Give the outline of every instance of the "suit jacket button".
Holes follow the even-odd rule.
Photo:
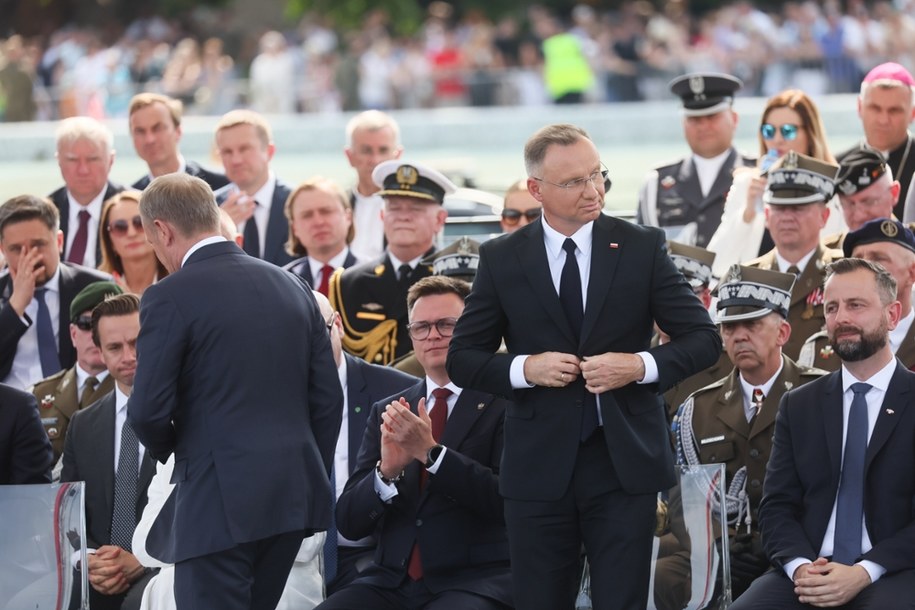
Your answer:
[[[421,527],[423,524],[422,519],[417,519],[415,523],[415,524],[417,527]]]
[[[759,480],[757,479],[753,479],[750,483],[752,487],[756,488],[760,487],[761,484]]]
[[[758,457],[760,452],[756,449],[755,448],[750,451],[750,456],[754,458],[756,458]]]

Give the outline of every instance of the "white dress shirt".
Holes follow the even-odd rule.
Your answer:
[[[752,395],[755,388],[760,388],[765,396],[769,395],[776,379],[783,369],[784,363],[784,358],[783,356],[780,365],[775,374],[762,385],[752,385],[745,380],[742,374],[738,375],[743,393],[743,403],[746,417],[748,422],[756,415],[756,410],[752,400]]]
[[[373,260],[381,256],[384,251],[384,228],[381,214],[384,203],[383,198],[376,193],[368,196],[363,196],[354,187],[354,205],[353,214],[354,238],[350,245],[355,257],[362,261]]]
[[[25,390],[45,377],[42,370],[38,347],[37,326],[38,304],[34,296],[19,319],[27,329],[17,343],[15,356],[9,373],[2,382],[18,389]],[[55,339],[55,345],[59,350],[60,316],[60,266],[45,284],[36,288],[46,288],[44,299],[49,311],[53,331]]]

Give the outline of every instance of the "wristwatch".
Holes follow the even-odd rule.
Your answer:
[[[403,479],[405,471],[401,471],[399,474],[392,478],[389,478],[384,475],[381,469],[381,460],[377,461],[375,469],[381,481],[387,485],[392,485],[397,483]]]
[[[428,450],[425,465],[427,469],[433,466],[440,456],[444,446],[440,444],[436,444]]]

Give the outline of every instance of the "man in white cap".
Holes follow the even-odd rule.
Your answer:
[[[691,155],[670,164],[663,165],[649,172],[640,191],[636,222],[664,228],[669,238],[688,245],[706,246],[720,223],[726,196],[731,186],[733,170],[737,167],[754,165],[755,160],[742,155],[732,145],[739,117],[732,107],[734,94],[743,84],[738,78],[724,74],[687,74],[672,81],[669,85],[671,92],[682,99],[684,136],[692,151]]]
[[[380,257],[343,271],[337,271],[331,278],[328,296],[343,320],[345,333],[342,345],[347,352],[377,364],[387,364],[410,351],[411,344],[407,329],[406,295],[410,286],[417,281],[432,274],[431,267],[421,261],[433,252],[435,239],[444,226],[447,213],[442,204],[446,194],[455,191],[455,185],[438,171],[422,164],[399,160],[389,160],[377,165],[372,174],[374,182],[381,188],[379,194],[384,200],[382,216],[387,247]]]

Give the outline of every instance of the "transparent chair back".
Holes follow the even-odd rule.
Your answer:
[[[84,500],[84,482],[74,482],[61,484],[0,486],[0,590],[0,610],[64,610],[73,607],[83,610],[88,608],[88,584],[85,571],[74,570],[79,559],[84,566],[86,559]],[[74,589],[80,592],[79,606],[70,605]]]
[[[648,610],[676,610],[725,609],[731,602],[730,568],[728,552],[727,527],[723,527],[719,509],[725,499],[725,470],[723,464],[692,466],[677,466],[677,484],[665,493],[659,494],[659,526],[653,541],[651,579]],[[588,610],[592,608],[590,589],[591,574],[586,560],[575,610]],[[675,570],[670,570],[671,562],[679,567]]]

